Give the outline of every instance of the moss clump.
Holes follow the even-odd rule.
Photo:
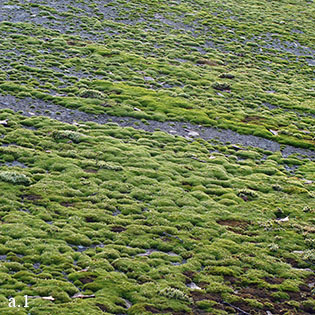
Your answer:
[[[0,172],[0,180],[10,183],[14,184],[29,185],[31,184],[31,179],[25,175],[15,172],[4,171]]]
[[[62,139],[69,139],[77,143],[78,143],[82,141],[86,138],[85,136],[77,132],[69,130],[64,130],[66,131],[54,131],[52,134],[53,138],[57,140]]]
[[[190,297],[180,290],[175,288],[170,287],[166,287],[166,288],[160,290],[159,293],[162,296],[164,296],[171,299],[176,299],[184,301],[191,303],[192,303],[192,299]]]
[[[100,99],[104,99],[104,94],[101,92],[97,90],[86,89],[82,89],[81,91],[80,89],[78,96],[84,98],[91,98]]]

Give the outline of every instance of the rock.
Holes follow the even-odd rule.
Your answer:
[[[46,300],[53,301],[56,299],[51,296],[43,296],[45,297],[39,296],[28,296],[28,298],[33,299],[41,299]]]
[[[236,151],[242,150],[244,149],[236,145],[231,145],[232,146],[230,147]]]
[[[5,120],[1,120],[0,123],[1,125],[6,126],[8,125],[8,121],[6,118]]]
[[[312,184],[314,182],[310,180],[304,180],[304,183],[307,184]]]
[[[188,287],[194,290],[202,290],[202,288],[201,288],[193,282],[190,283],[186,285],[188,286]]]
[[[188,134],[189,137],[198,137],[199,135],[199,133],[194,131],[190,131]]]
[[[56,300],[51,296],[46,296],[48,297],[42,297],[42,299],[52,301]]]
[[[301,251],[294,251],[291,253],[296,254],[303,254],[305,252]]]
[[[79,292],[77,293],[71,297],[74,298],[95,298],[95,295],[94,294],[90,295],[85,295]]]
[[[277,222],[285,222],[289,221],[289,217],[288,216],[282,219],[277,219]]]

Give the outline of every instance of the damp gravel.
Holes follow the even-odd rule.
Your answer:
[[[28,117],[37,116],[43,116],[67,123],[84,122],[93,122],[101,124],[114,123],[122,127],[131,127],[149,132],[154,132],[158,130],[163,131],[170,134],[184,137],[192,141],[196,138],[201,138],[205,140],[216,140],[226,144],[236,144],[248,147],[254,147],[275,152],[280,150],[280,144],[271,140],[251,135],[242,135],[227,129],[221,129],[188,123],[182,122],[170,121],[162,122],[151,120],[144,123],[139,119],[128,117],[111,116],[106,114],[97,115],[66,108],[55,104],[46,102],[42,100],[36,100],[29,98],[19,99],[11,95],[0,95],[0,109],[10,109],[23,115]],[[297,154],[315,161],[315,151],[295,147],[287,145],[281,151],[283,156],[286,157],[292,154]]]

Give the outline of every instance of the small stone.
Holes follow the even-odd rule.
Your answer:
[[[305,252],[301,251],[293,251],[293,254],[303,254]]]
[[[305,180],[304,183],[307,184],[312,184],[314,182],[310,180]]]
[[[236,145],[231,145],[231,148],[237,151],[242,150],[244,149]]]
[[[140,111],[142,110],[136,107],[134,107],[134,110],[136,111]]]
[[[95,295],[94,294],[90,295],[85,295],[79,292],[77,293],[71,297],[74,298],[95,298]]]
[[[289,221],[289,217],[288,216],[282,219],[277,219],[278,222],[285,222]]]
[[[132,306],[132,304],[129,300],[125,299],[124,299],[127,310],[128,309]]]
[[[42,297],[42,299],[52,301],[56,300],[51,296],[46,296],[48,297]]]

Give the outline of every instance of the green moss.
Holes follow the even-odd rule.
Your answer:
[[[295,155],[283,157],[281,153],[198,139],[192,141],[160,131],[149,133],[129,127],[123,129],[116,123],[101,125],[91,122],[65,124],[42,117],[22,117],[9,110],[0,110],[0,125],[0,174],[12,174],[10,181],[0,180],[0,229],[1,313],[65,314],[109,314],[194,313],[202,310],[212,314],[235,313],[235,305],[253,314],[263,308],[273,313],[280,304],[284,313],[313,312],[312,298],[301,300],[298,293],[309,284],[314,248],[311,236],[313,229],[314,161]],[[29,103],[22,109],[37,114],[48,109],[40,100],[93,114],[96,120],[102,114],[137,117],[145,124],[150,120],[173,120],[172,129],[180,121],[200,124],[232,130],[243,134],[260,136],[278,142],[286,153],[285,144],[314,149],[312,68],[308,64],[313,26],[306,14],[304,1],[290,5],[284,1],[240,2],[200,2],[135,1],[131,4],[123,1],[101,5],[93,1],[86,4],[75,1],[60,6],[53,3],[19,2],[19,12],[36,13],[38,22],[45,21],[45,27],[33,23],[33,16],[25,23],[4,21],[0,23],[0,91],[12,105]],[[15,296],[22,302],[24,294],[41,297],[29,299],[29,310],[7,308],[8,297]],[[60,108],[55,114],[61,119],[72,119],[69,110]],[[78,291],[96,296],[88,299],[72,298]],[[248,294],[249,290],[264,292],[264,301]],[[203,289],[197,292],[186,286],[192,281]],[[26,164],[26,168],[12,165],[15,161]],[[286,165],[299,167],[290,173]],[[20,98],[14,104],[10,95]],[[52,295],[55,301],[41,298]],[[113,117],[109,120],[126,123]],[[217,303],[222,300],[232,305]]]

